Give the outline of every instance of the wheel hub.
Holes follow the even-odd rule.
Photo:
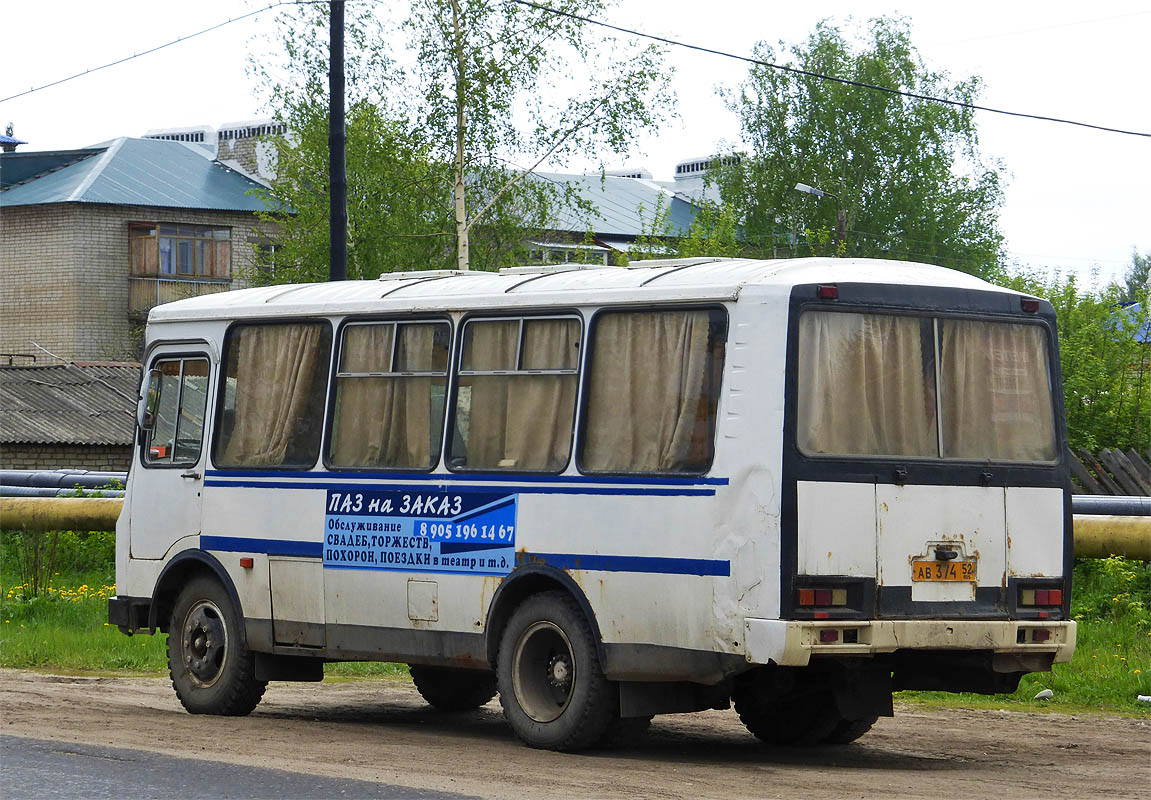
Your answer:
[[[566,656],[557,654],[552,657],[548,666],[548,679],[551,686],[561,689],[565,689],[569,686],[571,679],[571,666]]]
[[[571,645],[565,632],[554,621],[540,620],[527,627],[518,639],[512,659],[512,677],[513,691],[522,710],[535,723],[548,723],[557,719],[565,712],[575,690],[576,664]]]
[[[194,605],[185,618],[181,637],[183,648],[185,666],[193,680],[203,686],[210,686],[218,680],[223,669],[226,653],[227,633],[220,610],[214,603],[204,600]]]

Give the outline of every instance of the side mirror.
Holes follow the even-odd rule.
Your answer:
[[[155,428],[160,401],[162,374],[160,370],[153,369],[148,372],[144,386],[143,396],[138,408],[138,423],[141,431],[152,432]]]

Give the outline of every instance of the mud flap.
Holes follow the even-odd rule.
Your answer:
[[[890,668],[882,664],[869,664],[865,666],[852,666],[844,668],[833,682],[836,706],[842,718],[846,720],[859,720],[876,716],[893,717],[892,681]]]

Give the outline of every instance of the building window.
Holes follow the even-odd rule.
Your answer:
[[[130,225],[130,244],[133,275],[181,278],[210,278],[225,279],[230,277],[230,260],[231,228],[167,223],[156,224],[148,223]]]
[[[274,283],[276,278],[278,268],[282,266],[283,250],[282,245],[267,241],[255,243],[255,252],[256,269],[261,281],[265,283]]]

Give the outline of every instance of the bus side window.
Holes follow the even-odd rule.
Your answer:
[[[259,466],[290,467],[313,467],[318,456],[323,427],[322,412],[326,389],[331,337],[330,326],[325,322],[246,324],[232,326],[226,341],[224,387],[220,408],[221,430],[216,442],[213,459],[217,466],[228,468]],[[229,405],[232,412],[229,426]]]
[[[467,320],[464,333],[449,463],[453,469],[528,471],[557,473],[563,471],[569,461],[577,391],[581,330],[580,320],[572,317]]]
[[[159,386],[159,401],[154,428],[148,434],[143,457],[144,464],[149,466],[194,464],[198,462],[202,443],[209,369],[207,360],[202,358],[177,359],[158,360],[152,367],[161,374]]]
[[[431,470],[438,461],[442,436],[449,353],[450,328],[447,322],[413,322],[352,323],[343,328],[336,380],[336,391],[327,463],[336,468],[382,468]]]
[[[726,342],[726,314],[719,309],[689,310],[612,311],[599,314],[594,320],[586,394],[587,404],[581,436],[580,467],[585,473],[705,473],[713,459],[715,427]]]

